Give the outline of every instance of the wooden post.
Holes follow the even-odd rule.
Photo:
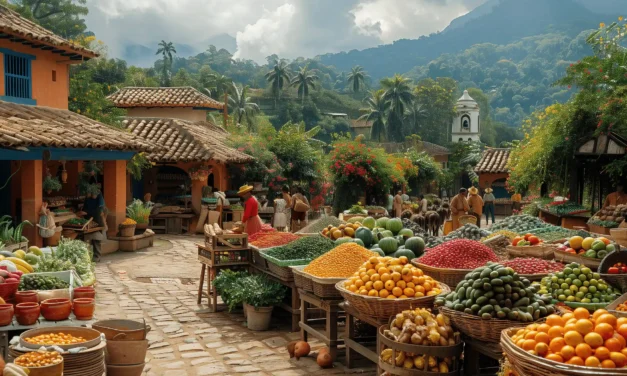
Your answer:
[[[43,192],[42,184],[43,180],[43,162],[39,160],[32,161],[22,161],[21,181],[22,195],[22,211],[21,220],[29,220],[34,226],[25,226],[23,229],[23,235],[30,240],[29,244],[41,247],[43,243],[35,224],[39,223],[39,213],[41,209]]]
[[[228,95],[225,91],[224,95],[224,99],[223,118],[224,122],[223,125],[225,129],[227,127],[228,117]]]
[[[127,180],[126,169],[126,160],[117,160],[113,161],[104,161],[104,194],[105,204],[110,211],[107,218],[108,230],[108,234],[112,236],[116,234],[118,230],[118,225],[122,223],[126,217],[126,184]]]

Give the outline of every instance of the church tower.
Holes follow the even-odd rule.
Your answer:
[[[462,97],[457,101],[456,108],[457,114],[453,121],[452,130],[452,142],[457,142],[480,141],[480,122],[479,118],[480,110],[477,103],[469,94],[467,90],[464,90]]]

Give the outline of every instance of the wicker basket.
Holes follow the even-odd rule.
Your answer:
[[[345,280],[345,278],[325,278],[317,277],[307,273],[305,273],[311,280],[313,284],[313,291],[316,296],[323,298],[339,298],[343,296],[340,293],[336,288],[336,284],[340,282]]]
[[[77,232],[71,229],[63,229],[62,232],[62,236],[63,238],[72,239],[72,240],[77,238],[76,237],[78,236]]]
[[[616,309],[620,304],[625,302],[626,300],[627,302],[627,292],[619,297],[614,301],[605,307],[606,310],[618,317],[627,317],[627,312],[623,311],[617,311]]]
[[[520,247],[516,246],[507,246],[506,248],[510,257],[520,257],[525,258],[529,257],[550,260],[554,259],[554,255],[555,247],[546,245],[542,245],[530,246],[524,246]]]
[[[131,237],[135,236],[135,234],[136,224],[126,225],[120,224],[119,227],[120,237]]]
[[[615,242],[623,247],[627,247],[627,228],[612,228],[614,229],[610,229],[610,234]]]
[[[519,275],[521,278],[525,278],[532,282],[535,281],[541,281],[543,278],[548,276],[550,274],[521,274]]]
[[[440,268],[434,267],[419,263],[419,259],[415,259],[411,261],[413,265],[421,269],[427,275],[431,277],[435,280],[443,283],[449,286],[457,286],[458,283],[464,279],[466,275],[475,269],[450,269]]]
[[[603,369],[571,365],[551,361],[529,353],[515,345],[511,339],[511,337],[517,330],[521,329],[520,324],[518,327],[510,328],[501,332],[500,343],[503,350],[507,357],[512,368],[518,375],[531,376],[597,376],[601,375],[606,376],[623,376],[627,375],[627,369],[623,368],[609,369],[605,368]]]
[[[264,252],[258,248],[254,246],[250,246],[252,255],[253,262],[255,266],[262,270],[268,270],[268,264],[267,260],[263,257],[262,257],[260,253]]]
[[[572,262],[581,264],[586,266],[594,271],[596,271],[600,265],[601,261],[600,259],[594,259],[573,254],[558,250],[554,251],[555,260],[564,263],[572,263]]]
[[[280,266],[275,264],[271,262],[267,262],[268,266],[270,272],[274,274],[279,278],[284,281],[289,282],[294,280],[294,274],[290,266]]]
[[[401,312],[408,309],[423,308],[433,308],[434,301],[438,295],[428,296],[419,298],[397,299],[389,299],[356,294],[344,288],[344,279],[334,286],[340,293],[343,298],[353,307],[362,314],[378,318],[388,318]],[[442,291],[440,295],[449,293],[450,289],[446,284],[440,283]]]
[[[623,293],[627,292],[627,274],[604,274],[600,273],[601,279],[602,279],[607,282],[611,285],[620,289]]]
[[[482,341],[499,343],[501,335],[503,330],[513,327],[520,326],[522,322],[509,320],[495,319],[486,320],[481,318],[481,317],[453,310],[446,307],[438,307],[439,311],[446,316],[449,317],[454,327],[469,337]]]
[[[470,224],[477,225],[477,217],[476,217],[473,215],[461,215],[458,220],[461,226],[462,225]]]
[[[309,292],[314,292],[313,283],[311,277],[308,273],[304,273],[303,270],[306,266],[291,266],[294,277],[295,286]]]

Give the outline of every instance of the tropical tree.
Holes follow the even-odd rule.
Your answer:
[[[351,89],[354,93],[358,93],[365,85],[365,80],[368,76],[366,72],[361,66],[357,65],[358,66],[353,67],[347,77],[347,81]]]
[[[275,64],[271,71],[266,73],[265,78],[269,82],[271,86],[271,90],[275,98],[275,107],[277,106],[279,99],[280,101],[281,92],[287,84],[288,86],[291,79],[289,69],[286,60],[275,60]]]
[[[12,0],[8,1],[0,1],[0,4],[11,7],[23,16],[34,21],[49,30],[68,39],[74,39],[84,34],[87,29],[84,16],[88,15],[87,0]]]
[[[423,105],[414,101],[405,109],[404,119],[411,133],[418,133],[420,126],[420,120],[426,118],[427,112]]]
[[[177,53],[176,49],[172,42],[167,42],[163,39],[158,45],[159,47],[155,55],[161,54],[163,56],[162,77],[162,82],[164,86],[170,86],[171,72],[172,65],[173,61],[173,55]]]
[[[315,89],[316,82],[319,78],[317,75],[308,69],[308,65],[303,66],[299,72],[293,77],[291,82],[291,86],[297,87],[298,95],[300,96],[303,104],[305,99],[309,95],[310,89]]]
[[[209,76],[210,87],[205,89],[208,94],[215,99],[219,100],[227,93],[232,89],[233,85],[232,79],[222,74],[209,74],[208,78]]]
[[[384,91],[383,98],[386,103],[388,109],[387,114],[387,126],[388,140],[399,142],[403,140],[403,118],[405,111],[414,101],[414,95],[410,86],[411,80],[400,75],[395,75],[394,77],[381,80],[381,85]]]
[[[241,124],[244,118],[246,122],[249,133],[253,131],[253,127],[255,123],[255,116],[259,110],[259,106],[255,103],[251,102],[248,94],[249,86],[239,86],[232,82],[231,94],[229,97],[229,104],[237,120],[237,124]]]
[[[360,109],[363,114],[357,119],[372,123],[371,132],[371,140],[375,140],[382,143],[382,136],[385,137],[386,127],[386,120],[387,104],[383,97],[385,92],[382,89],[377,91],[372,91],[371,96],[365,100],[367,107]]]

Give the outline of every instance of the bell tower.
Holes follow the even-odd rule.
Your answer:
[[[457,101],[456,108],[457,114],[453,121],[452,128],[452,142],[457,142],[480,141],[480,122],[479,118],[480,110],[477,103],[469,94],[467,90],[465,90],[461,98]]]

